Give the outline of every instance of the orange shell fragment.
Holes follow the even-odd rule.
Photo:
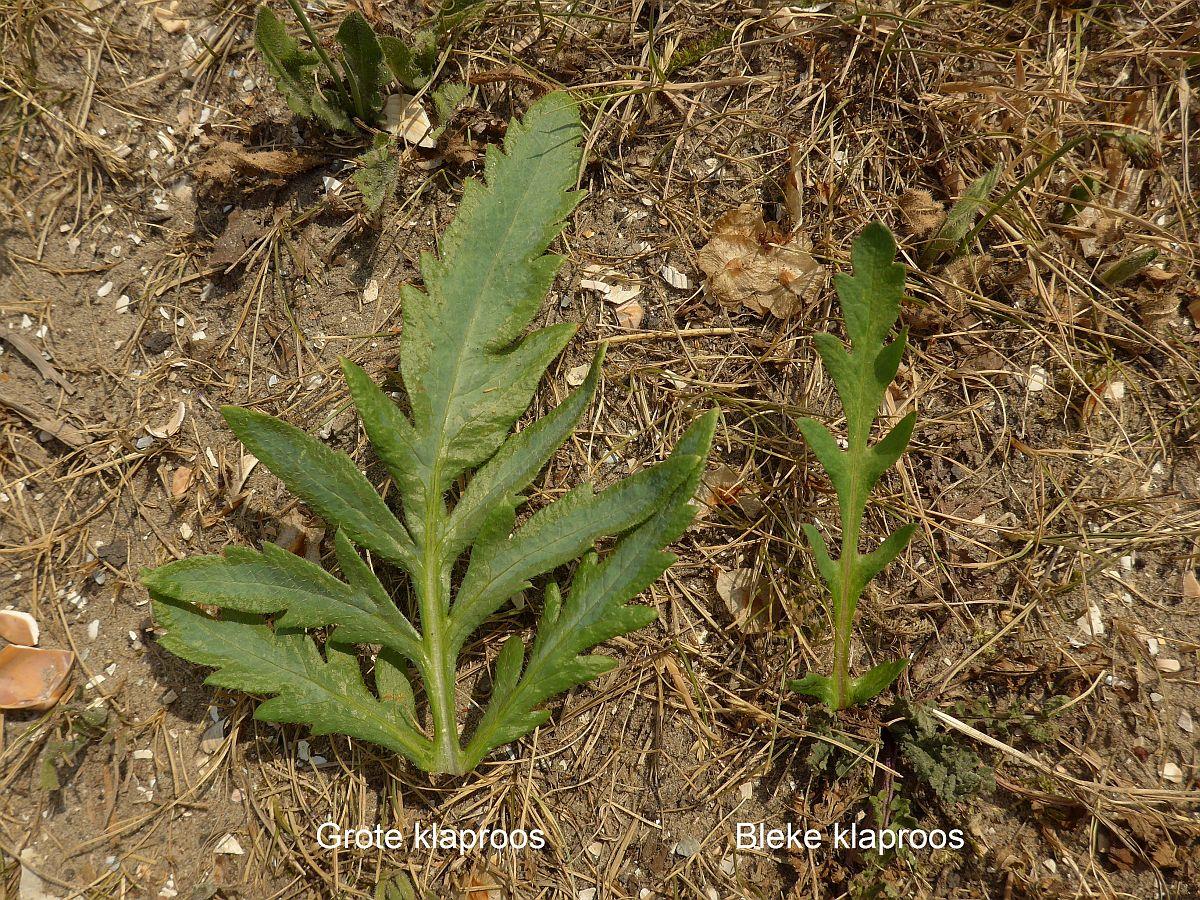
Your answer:
[[[36,646],[39,639],[39,631],[37,623],[33,616],[28,613],[14,610],[0,610],[0,636],[11,643],[23,646]]]
[[[68,676],[76,655],[68,650],[42,649],[11,644],[0,649],[0,710],[46,711],[56,704],[65,692]]]

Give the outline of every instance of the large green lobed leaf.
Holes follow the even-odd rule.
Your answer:
[[[292,426],[249,409],[226,408],[224,417],[246,446],[294,493],[337,528],[334,549],[342,579],[272,546],[180,561],[143,573],[169,651],[216,669],[209,683],[272,696],[255,714],[264,719],[311,724],[316,733],[340,732],[390,747],[429,771],[462,773],[479,764],[489,751],[545,721],[544,701],[607,670],[613,661],[586,651],[652,621],[654,610],[630,604],[673,560],[662,548],[679,537],[694,514],[691,503],[716,422],[711,412],[689,430],[669,458],[598,493],[585,483],[514,527],[524,492],[571,431],[597,389],[603,349],[584,383],[543,418],[510,436],[546,368],[574,332],[574,325],[553,325],[525,334],[560,262],[545,252],[578,198],[572,190],[579,163],[577,111],[567,97],[552,93],[511,126],[503,150],[489,151],[484,183],[467,182],[459,215],[443,236],[441,257],[423,256],[424,290],[405,289],[402,376],[410,407],[405,412],[358,366],[344,359],[343,372],[366,433],[393,481],[403,515],[398,517],[353,462]],[[471,633],[535,579],[582,555],[566,599],[550,587],[526,664],[523,640],[510,637],[497,656],[492,699],[467,747],[459,745],[455,685],[458,653]],[[374,572],[375,559],[395,564],[411,577],[415,617],[405,616]],[[378,644],[372,693],[351,647],[361,643]],[[606,558],[589,553],[598,538],[624,535]],[[426,710],[417,710],[408,663],[423,680]],[[331,628],[324,655],[302,629]],[[471,551],[456,595],[451,589],[455,563]],[[479,468],[452,505],[451,489],[468,470]],[[200,603],[221,608],[219,620],[203,613]]]

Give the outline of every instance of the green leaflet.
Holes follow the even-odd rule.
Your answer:
[[[583,485],[514,527],[523,493],[571,431],[597,389],[603,350],[584,383],[543,418],[510,435],[550,362],[575,331],[571,324],[526,332],[559,263],[545,252],[577,200],[572,189],[579,163],[577,111],[565,95],[551,93],[510,126],[503,150],[488,152],[485,183],[467,182],[459,215],[443,236],[441,257],[422,257],[423,290],[405,289],[402,375],[411,413],[406,413],[358,366],[343,360],[344,376],[371,443],[391,475],[403,517],[397,516],[350,460],[288,424],[248,409],[226,408],[224,417],[244,444],[296,494],[337,528],[333,545],[341,578],[271,545],[173,562],[142,575],[166,634],[162,645],[183,658],[216,668],[209,683],[271,696],[257,711],[258,718],[310,724],[316,733],[340,732],[394,749],[425,770],[460,774],[477,766],[493,748],[522,735],[549,717],[541,703],[607,670],[613,661],[586,651],[654,620],[654,610],[627,604],[657,578],[673,559],[661,549],[679,537],[694,514],[691,502],[715,427],[715,412],[700,418],[667,459],[598,493]],[[527,658],[522,638],[511,636],[497,655],[491,701],[465,748],[458,739],[456,672],[459,649],[475,629],[538,576],[552,571],[584,554],[565,599],[551,585]],[[402,613],[356,545],[409,574],[418,615],[414,623]],[[364,643],[382,645],[368,680],[352,647]],[[588,551],[604,536],[622,536],[603,559]],[[322,653],[302,629],[332,628]],[[464,575],[453,592],[455,563],[470,550]],[[221,608],[219,620],[203,614],[198,603]],[[423,682],[424,703],[417,705],[412,678]]]
[[[853,275],[840,274],[834,279],[851,347],[829,334],[815,334],[813,342],[834,384],[846,416],[847,446],[843,451],[829,429],[809,418],[797,422],[808,445],[828,474],[838,496],[842,528],[842,545],[839,557],[833,560],[823,537],[814,525],[802,526],[829,592],[835,640],[832,677],[810,674],[789,684],[793,690],[817,698],[835,710],[871,699],[891,684],[903,670],[906,661],[885,662],[856,680],[849,677],[849,656],[855,609],[867,584],[905,548],[916,526],[904,525],[868,554],[859,552],[861,523],[871,491],[878,479],[900,458],[908,444],[916,422],[911,412],[874,445],[870,443],[871,428],[888,386],[897,373],[907,338],[904,330],[890,343],[884,343],[898,319],[905,277],[904,266],[895,263],[896,244],[890,232],[879,223],[868,226],[852,246]]]
[[[265,62],[287,104],[295,115],[307,118],[313,116],[312,99],[315,87],[313,74],[319,62],[318,54],[300,50],[297,42],[287,34],[285,28],[268,6],[260,5],[256,10],[255,33],[255,45]]]
[[[385,63],[393,77],[405,87],[413,91],[420,89],[428,79],[428,74],[408,46],[394,36],[380,36],[379,41]]]
[[[957,255],[965,238],[971,230],[978,212],[986,206],[1003,170],[1003,166],[996,166],[971,183],[950,210],[940,229],[930,240],[922,254],[921,265],[925,268],[947,254]]]
[[[189,603],[163,596],[155,599],[154,616],[167,633],[159,640],[163,647],[188,660],[217,668],[206,680],[206,684],[275,696],[258,707],[254,716],[263,721],[311,724],[315,734],[341,733],[368,740],[403,754],[418,765],[427,765],[431,758],[430,741],[416,729],[403,703],[378,699],[366,690],[356,659],[329,643],[324,659],[312,640],[298,630],[269,627],[253,616],[226,613],[221,620],[209,618]]]
[[[527,664],[521,672],[523,649],[518,639],[509,639],[496,663],[492,698],[465,752],[472,766],[490,750],[524,734],[545,720],[548,714],[535,708],[545,699],[591,679],[610,669],[616,663],[608,657],[578,654],[609,638],[642,627],[657,618],[654,609],[624,605],[658,578],[675,559],[661,549],[679,538],[695,514],[690,501],[696,491],[717,421],[714,410],[697,421],[681,439],[669,462],[678,462],[679,473],[649,517],[624,537],[602,562],[589,554],[577,570],[567,597],[562,600],[553,584],[547,591],[544,610]]]
[[[374,124],[382,105],[379,90],[382,72],[383,54],[375,33],[364,17],[357,11],[352,11],[343,20],[337,32],[337,40],[343,51],[343,67],[357,117],[368,125]]]
[[[382,209],[385,203],[395,192],[398,181],[399,171],[397,149],[393,141],[383,133],[374,135],[372,148],[354,161],[359,165],[352,176],[353,183],[359,188],[368,211],[373,215],[377,215]]]

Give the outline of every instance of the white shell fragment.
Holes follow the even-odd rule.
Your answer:
[[[214,848],[214,854],[237,855],[244,855],[244,851],[237,839],[231,834],[226,833],[218,842]]]
[[[399,93],[388,95],[384,107],[384,120],[386,130],[401,137],[408,143],[424,148],[432,148],[436,146],[436,141],[432,136],[432,127],[429,117],[420,103],[411,95]]]
[[[176,409],[171,418],[163,426],[146,426],[146,430],[148,434],[155,438],[162,439],[175,435],[180,429],[186,415],[186,407],[183,401],[178,401]]]
[[[676,289],[685,290],[690,289],[691,285],[690,280],[687,275],[668,264],[663,266],[660,270],[660,275],[667,284]]]

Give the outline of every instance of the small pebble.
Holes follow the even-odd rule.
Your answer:
[[[678,856],[685,858],[689,858],[696,855],[700,850],[700,843],[695,837],[687,836],[680,840],[676,845],[673,852]]]

